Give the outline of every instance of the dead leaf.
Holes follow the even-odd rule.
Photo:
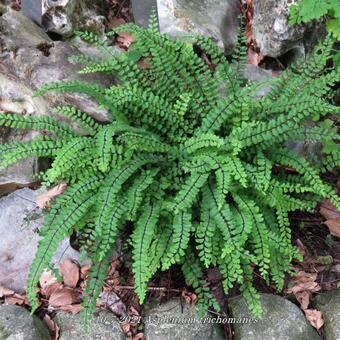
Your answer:
[[[51,207],[51,203],[54,198],[62,194],[67,188],[67,185],[64,181],[56,186],[38,196],[36,200],[36,203],[38,207],[42,209],[49,208]]]
[[[111,291],[105,291],[100,295],[99,304],[99,305],[104,307],[108,309],[116,315],[121,316],[126,314],[126,307],[124,303],[122,302],[120,298],[115,292]]]
[[[130,323],[126,322],[124,322],[120,324],[122,330],[128,337],[132,336],[131,327]]]
[[[325,222],[329,230],[332,235],[340,238],[340,218],[336,219],[330,219],[326,221]]]
[[[53,275],[51,271],[45,271],[40,278],[39,282],[40,286],[42,289],[46,288],[46,287],[51,285],[57,283],[57,278]]]
[[[19,305],[23,305],[28,304],[28,299],[24,296],[20,295],[16,293],[15,294],[7,296],[5,296],[5,302],[6,304]]]
[[[41,289],[41,294],[48,298],[57,290],[62,288],[62,284],[58,282],[45,287],[44,289]]]
[[[108,22],[108,29],[112,29],[117,27],[125,23],[126,22],[123,18],[119,18],[113,17],[115,18],[111,18]]]
[[[144,333],[139,333],[133,336],[128,338],[128,340],[144,340]]]
[[[305,310],[306,309],[307,309],[310,302],[310,298],[311,294],[309,291],[303,290],[305,291],[300,291],[294,294],[296,298],[300,304],[301,309]]]
[[[70,288],[59,288],[59,289],[52,293],[49,299],[49,305],[53,307],[59,307],[67,305],[71,305],[80,301],[79,296],[79,294],[74,290]]]
[[[85,265],[81,267],[80,270],[80,277],[83,281],[84,280],[87,278],[89,270],[90,270],[91,266],[92,265]]]
[[[337,209],[330,201],[326,200],[325,200],[321,203],[319,211],[322,216],[327,220],[332,219],[336,219],[340,218],[340,213]]]
[[[59,327],[54,320],[52,320],[50,316],[47,314],[46,314],[43,319],[44,322],[50,330],[54,335],[54,340],[59,339],[60,328]]]
[[[197,300],[197,295],[191,292],[186,291],[188,290],[183,290],[181,296],[182,294],[182,296],[185,300],[187,304],[195,304]]]
[[[307,309],[305,310],[304,311],[307,319],[310,323],[310,324],[318,330],[323,326],[324,322],[324,321],[322,318],[322,313],[319,311],[315,309]]]
[[[72,305],[66,305],[62,306],[59,308],[57,309],[61,310],[74,314],[78,314],[80,311],[82,307],[81,308],[81,304],[76,304]]]
[[[12,290],[0,285],[0,298],[10,295],[14,295],[12,294],[16,293]]]
[[[64,284],[69,287],[74,288],[76,287],[80,277],[79,268],[77,264],[68,259],[67,259],[60,264],[60,272],[63,278]]]
[[[261,61],[262,61],[264,57],[260,52],[256,52],[254,49],[250,48],[248,50],[248,54],[247,58],[248,58],[247,62],[250,64],[252,64],[258,66]]]
[[[126,32],[119,32],[117,37],[116,40],[117,45],[121,48],[127,50],[134,41],[134,38],[130,33]]]

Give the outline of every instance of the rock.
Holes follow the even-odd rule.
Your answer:
[[[263,311],[263,317],[256,322],[242,323],[234,323],[235,340],[285,340],[315,340],[320,338],[315,329],[309,324],[301,310],[293,303],[279,296],[268,294],[261,294],[261,300]],[[238,297],[229,300],[229,306],[234,318],[245,318],[254,320],[254,316],[250,312],[244,299]]]
[[[224,46],[226,53],[231,53],[232,47],[236,38],[239,25],[239,21],[238,17],[240,13],[239,0],[193,0],[189,1],[185,0],[157,0],[159,23],[161,32],[168,33],[174,36],[179,35],[184,33],[189,34],[193,33],[206,35],[215,38],[220,46]]]
[[[336,340],[340,339],[340,289],[331,291],[317,295],[314,300],[316,308],[321,311],[323,316],[324,322],[324,332],[325,340]]]
[[[257,93],[257,97],[259,98],[265,95],[270,92],[271,86],[264,83],[272,78],[273,78],[273,71],[271,70],[264,69],[258,66],[251,64],[247,64],[245,68],[245,78],[253,82],[257,83],[261,83],[265,84],[264,85],[260,87]]]
[[[63,312],[58,312],[54,320],[60,328],[60,340],[79,340],[77,339],[88,340],[100,339],[111,340],[125,340],[126,338],[120,327],[118,319],[111,313],[104,311],[98,311],[93,319],[90,324],[89,328],[89,332],[86,336],[84,333],[83,324],[79,314],[75,315]]]
[[[156,340],[160,339],[165,340],[214,340],[225,339],[224,333],[221,326],[215,323],[200,323],[195,306],[186,304],[182,306],[179,300],[174,299],[152,308],[147,306],[144,315],[145,328],[144,333],[147,340]]]
[[[105,17],[98,14],[95,8],[96,2],[91,1],[71,0],[43,0],[43,9],[42,26],[46,31],[60,35],[61,38],[65,37],[69,37],[74,34],[74,31],[79,30],[87,30],[102,33],[105,29],[104,20],[105,22]]]
[[[314,29],[314,25],[299,25],[289,26],[288,23],[289,3],[293,1],[281,0],[254,0],[253,3],[254,8],[253,31],[257,45],[264,56],[277,57],[284,54],[289,51],[295,49],[299,55],[304,54],[304,45],[303,40],[305,35]]]
[[[24,339],[31,340],[46,340],[50,339],[49,332],[47,328],[41,320],[35,316],[31,316],[29,312],[25,308],[14,305],[0,305],[0,339],[3,340],[7,339],[10,340],[20,340]]]
[[[18,12],[10,11],[0,17],[0,30],[2,34],[0,38],[0,111],[27,114],[43,115],[49,112],[49,108],[56,105],[66,105],[71,104],[88,113],[97,119],[103,121],[108,121],[110,117],[106,109],[98,109],[97,101],[87,96],[80,94],[58,94],[51,92],[42,97],[33,98],[33,91],[46,83],[59,80],[82,80],[106,86],[110,86],[114,81],[113,76],[100,74],[82,76],[76,73],[81,67],[68,61],[69,56],[77,54],[81,51],[86,52],[97,53],[95,49],[81,42],[77,44],[59,41],[54,42],[47,36],[45,32],[30,20]],[[31,161],[24,161],[10,169],[0,173],[0,187],[9,185],[13,188],[21,187],[32,183],[32,178],[36,171],[44,168],[36,158]],[[8,129],[1,129],[0,138],[2,143],[14,140],[29,140],[32,136],[31,132],[20,135],[13,136]]]
[[[41,211],[37,209],[35,202],[38,192],[26,188],[16,191],[0,199],[0,233],[1,237],[0,244],[0,284],[21,294],[25,289],[26,282],[28,271],[33,260],[37,245],[40,238],[37,232],[42,225],[43,218]],[[58,264],[67,258],[79,261],[79,253],[71,248],[68,239],[65,239],[59,247],[54,257],[53,262]]]

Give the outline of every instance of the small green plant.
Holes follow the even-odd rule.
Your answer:
[[[129,241],[131,245],[135,289],[141,303],[145,300],[148,282],[157,270],[166,270],[174,264],[180,264],[187,283],[195,289],[202,314],[210,306],[219,310],[205,279],[205,268],[218,267],[222,275],[225,293],[237,284],[255,315],[262,314],[258,294],[253,285],[254,267],[268,283],[273,281],[280,290],[283,286],[285,273],[290,272],[292,259],[301,257],[292,243],[288,213],[297,209],[312,210],[321,199],[328,198],[339,207],[339,200],[334,189],[320,179],[321,175],[339,164],[339,150],[334,142],[338,135],[332,121],[322,118],[328,114],[338,114],[340,110],[329,99],[340,74],[339,69],[325,68],[331,53],[333,41],[329,36],[307,60],[303,60],[271,82],[271,92],[258,99],[259,85],[244,80],[246,50],[240,42],[236,45],[233,59],[229,62],[211,39],[202,36],[188,37],[184,40],[176,40],[157,31],[157,23],[152,19],[148,29],[129,24],[123,25],[106,34],[111,37],[120,32],[129,32],[135,39],[129,50],[118,55],[107,42],[90,33],[79,33],[81,37],[99,48],[104,58],[93,59],[82,55],[73,58],[85,65],[81,73],[102,72],[115,74],[119,83],[108,88],[77,81],[65,81],[44,85],[36,94],[43,95],[48,91],[84,93],[94,98],[111,113],[112,121],[107,124],[100,123],[76,108],[67,106],[53,108],[55,114],[69,118],[80,127],[75,129],[51,116],[29,116],[7,113],[0,114],[0,126],[46,131],[45,135],[28,143],[18,142],[0,145],[2,168],[28,156],[48,157],[54,159],[51,167],[42,177],[47,187],[65,180],[69,185],[68,189],[55,200],[51,209],[47,211],[39,245],[29,275],[27,289],[33,312],[40,306],[35,292],[40,276],[47,267],[60,241],[75,231],[86,237],[82,248],[91,255],[92,265],[83,302],[82,316],[86,325],[90,319],[105,279],[109,261],[117,239],[128,220],[133,226]],[[321,141],[324,147],[322,159],[305,159],[287,148],[285,142],[291,139]],[[307,128],[305,123],[312,120],[314,124]],[[287,167],[295,170],[287,173]]]
[[[307,23],[313,20],[318,19],[324,16],[327,16],[327,30],[333,34],[336,39],[340,40],[340,2],[337,0],[298,0],[297,3],[291,4],[290,9],[289,24],[294,25],[294,24]]]

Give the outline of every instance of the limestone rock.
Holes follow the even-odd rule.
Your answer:
[[[186,304],[182,306],[179,300],[174,299],[155,307],[147,307],[144,317],[145,327],[145,332],[146,339],[151,340],[221,340],[225,339],[222,328],[219,324],[206,322],[207,323],[200,323],[195,306]]]
[[[0,305],[0,339],[3,340],[7,339],[10,340],[20,340],[24,339],[31,340],[46,340],[50,339],[49,332],[47,328],[41,320],[35,316],[31,316],[29,312],[25,308],[14,305]]]
[[[158,0],[157,3],[160,30],[165,33],[176,36],[184,33],[189,34],[193,33],[206,35],[214,38],[218,42],[220,46],[225,48],[226,52],[230,53],[235,40],[239,23],[238,17],[240,13],[239,0]]]
[[[320,338],[315,329],[309,324],[301,310],[293,303],[279,296],[268,294],[261,294],[261,300],[263,311],[263,315],[262,319],[257,319],[257,322],[241,323],[234,323],[233,325],[235,332],[235,340],[273,340],[316,340]],[[239,297],[229,300],[229,306],[234,318],[246,318],[254,320],[254,316],[250,312],[244,299]]]
[[[315,304],[316,308],[322,312],[323,318],[325,322],[324,325],[324,330],[325,340],[336,340],[340,339],[340,289],[328,292],[320,294],[321,295],[316,296],[315,300]]]
[[[257,44],[260,49],[262,54],[266,56],[276,57],[285,53],[293,48],[302,47],[303,49],[302,39],[306,29],[304,25],[292,26],[293,27],[288,26],[288,18],[289,6],[287,0],[253,0],[254,10],[253,31]]]
[[[62,37],[69,37],[77,30],[87,30],[94,31],[99,33],[104,32],[105,27],[104,25],[105,17],[98,14],[95,7],[97,1],[67,0],[43,0],[43,10],[42,25],[45,30],[59,35]]]
[[[60,328],[60,340],[80,340],[78,339],[87,340],[99,339],[114,340],[125,340],[126,338],[120,327],[118,319],[111,313],[104,311],[98,311],[93,319],[90,324],[89,329],[89,333],[86,335],[84,335],[83,324],[79,314],[73,315],[68,313],[62,312],[58,312],[54,320]]]
[[[0,30],[2,34],[0,40],[0,112],[11,112],[15,113],[41,115],[49,113],[49,108],[58,105],[73,105],[102,121],[109,121],[108,110],[98,109],[98,104],[94,99],[82,94],[58,94],[51,92],[42,97],[33,98],[33,91],[46,83],[61,80],[81,80],[106,86],[110,86],[114,81],[112,76],[100,74],[82,76],[77,73],[81,66],[71,63],[67,58],[81,51],[96,53],[93,49],[80,42],[76,46],[67,42],[58,41],[54,42],[47,36],[45,32],[30,20],[18,12],[10,11],[0,17]],[[32,177],[37,170],[41,170],[42,166],[36,158],[31,161],[21,162],[19,166],[0,172],[0,185],[6,186],[10,185],[14,188],[24,186],[32,183]],[[30,132],[16,137],[6,129],[1,129],[0,138],[2,143],[14,140],[29,140],[32,136]]]
[[[40,238],[37,232],[42,225],[43,219],[41,211],[37,209],[35,202],[38,192],[26,188],[16,191],[0,199],[0,284],[8,288],[16,291],[22,293],[25,288],[28,271],[33,260],[38,242]],[[69,240],[65,239],[58,248],[53,261],[58,264],[67,258],[75,260],[79,260],[79,253],[70,247]]]

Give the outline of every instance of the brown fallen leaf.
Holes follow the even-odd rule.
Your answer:
[[[121,48],[127,50],[134,41],[134,38],[130,33],[126,32],[119,32],[117,36],[116,41],[117,45]]]
[[[65,305],[58,308],[60,310],[61,310],[74,314],[78,314],[80,311],[82,307],[81,308],[81,304],[75,304],[73,305]]]
[[[125,20],[122,18],[118,18],[114,17],[109,20],[107,25],[109,29],[112,29],[117,27],[125,23]]]
[[[319,311],[315,309],[305,309],[304,311],[307,319],[313,327],[314,327],[318,330],[323,326],[324,322],[324,321],[322,317],[322,313]]]
[[[127,339],[129,340],[144,340],[144,333],[139,333],[137,334],[132,336]]]
[[[91,267],[91,265],[85,265],[81,267],[80,270],[80,277],[83,281],[84,280],[87,278],[89,271]]]
[[[16,293],[12,290],[0,285],[0,298],[15,294]]]
[[[80,302],[79,294],[74,290],[70,288],[60,288],[56,290],[56,291],[52,293],[49,299],[49,305],[53,307],[59,307],[67,305],[72,305],[72,304]]]
[[[305,291],[300,291],[294,294],[296,298],[300,304],[301,309],[305,310],[306,309],[307,309],[310,302],[311,293],[309,291],[303,290]]]
[[[105,291],[100,295],[100,299],[97,301],[98,305],[104,307],[108,309],[112,312],[117,316],[121,316],[126,314],[126,307],[125,305],[120,298],[115,292],[111,291]]]
[[[258,66],[263,59],[264,57],[260,52],[256,52],[254,49],[250,48],[248,49],[247,62],[248,64],[252,64],[256,66]]]
[[[40,286],[42,289],[46,288],[46,287],[51,285],[57,283],[57,278],[53,275],[51,271],[45,271],[40,278],[39,282]]]
[[[319,210],[321,215],[327,220],[323,223],[325,223],[329,229],[330,233],[335,236],[340,238],[340,212],[330,201],[326,200],[321,203],[320,208]]]
[[[23,305],[28,304],[28,299],[24,296],[16,293],[12,295],[5,296],[5,302],[6,304],[19,305]]]
[[[50,316],[47,314],[46,314],[43,319],[44,322],[53,334],[53,340],[55,340],[59,339],[60,328],[59,327],[54,320],[52,320]]]
[[[76,287],[79,280],[80,276],[79,266],[72,261],[68,259],[67,259],[61,263],[59,269],[60,267],[60,272],[63,278],[64,284],[69,287],[74,288]]]
[[[38,196],[36,200],[36,203],[38,207],[42,209],[49,208],[51,207],[51,203],[54,198],[62,194],[67,188],[67,185],[64,181],[56,186]]]
[[[187,304],[195,304],[197,300],[197,295],[191,292],[189,292],[185,289],[184,289],[181,294],[184,299],[185,300]]]

